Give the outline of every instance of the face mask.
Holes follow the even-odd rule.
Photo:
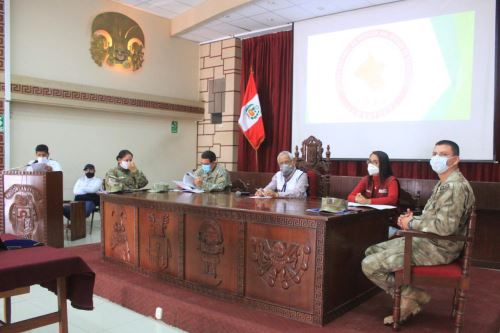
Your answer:
[[[369,163],[367,167],[368,173],[370,176],[373,175],[379,174],[379,168],[376,166],[370,163]]]
[[[287,164],[281,164],[280,166],[280,170],[285,177],[289,176],[293,170],[295,168],[291,165]]]
[[[120,163],[120,167],[126,170],[128,170],[129,166],[129,162],[127,161],[123,161],[123,159]]]
[[[48,158],[46,157],[38,157],[37,159],[38,163],[46,163],[48,162]]]
[[[447,163],[448,159],[448,157],[435,155],[430,159],[430,163],[432,170],[438,174],[441,174],[447,171],[448,169]]]
[[[89,172],[85,173],[86,177],[89,178],[93,178],[94,177],[94,173],[92,172]]]
[[[203,172],[206,173],[210,172],[211,168],[211,165],[209,164],[202,164],[201,167]]]

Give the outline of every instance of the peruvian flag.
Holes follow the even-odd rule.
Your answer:
[[[253,71],[251,71],[246,88],[246,90],[242,102],[240,117],[238,123],[244,134],[254,150],[258,150],[265,137],[264,125],[263,122],[261,108],[253,75]]]

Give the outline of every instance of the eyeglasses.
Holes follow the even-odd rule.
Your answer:
[[[379,165],[379,161],[375,160],[371,160],[370,159],[366,160],[367,165],[368,164]]]

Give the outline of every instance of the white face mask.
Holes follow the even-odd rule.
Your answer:
[[[434,155],[430,160],[430,163],[432,170],[438,174],[441,174],[447,171],[448,167],[447,162],[449,158],[445,156]]]
[[[367,167],[368,173],[370,175],[374,175],[379,174],[379,168],[376,166],[370,163],[369,163]]]
[[[48,158],[46,157],[38,157],[37,159],[38,163],[45,163],[45,165],[48,161]]]
[[[122,160],[120,163],[120,167],[126,170],[128,170],[129,166],[129,162],[127,161]]]

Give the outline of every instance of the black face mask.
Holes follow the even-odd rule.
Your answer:
[[[89,178],[93,178],[94,177],[94,173],[92,172],[89,172],[85,173],[86,177]]]

